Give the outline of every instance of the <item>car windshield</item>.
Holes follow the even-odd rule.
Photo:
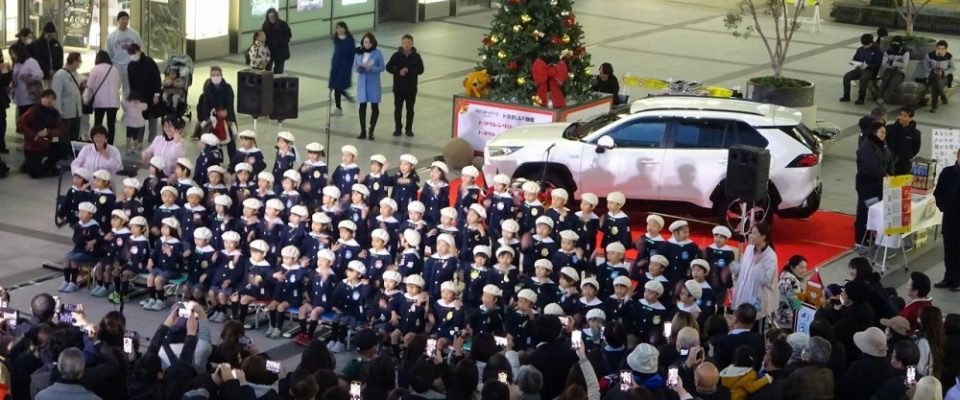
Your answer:
[[[588,121],[578,121],[568,126],[563,133],[563,138],[571,140],[580,140],[598,130],[606,126],[619,120],[625,114],[629,113],[630,109],[629,104],[615,108],[609,112],[598,116]]]

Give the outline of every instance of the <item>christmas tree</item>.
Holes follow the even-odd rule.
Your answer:
[[[572,10],[573,0],[503,0],[502,6],[493,19],[491,33],[483,37],[483,45],[479,51],[481,58],[480,66],[490,75],[490,97],[496,100],[524,104],[544,105],[557,103],[552,92],[559,86],[568,105],[576,103],[585,98],[591,85],[590,57],[585,48],[583,31]],[[546,68],[553,86],[547,87],[543,77]],[[559,76],[565,69],[565,77]],[[551,95],[544,94],[549,90]]]

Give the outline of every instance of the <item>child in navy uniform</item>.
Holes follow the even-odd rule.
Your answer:
[[[638,250],[638,254],[637,267],[643,267],[654,255],[665,254],[666,242],[660,233],[664,225],[664,219],[658,215],[651,214],[646,217],[646,229],[645,234],[640,237],[636,242],[636,246]]]
[[[388,235],[388,239],[385,244],[386,250],[392,254],[396,253],[400,232],[401,222],[393,215],[399,210],[398,205],[394,199],[390,198],[382,198],[379,205],[378,215],[370,221],[370,225],[375,228],[384,230]]]
[[[204,202],[205,206],[211,209],[215,208],[215,200],[217,196],[224,195],[229,195],[229,189],[225,183],[224,177],[227,175],[227,171],[220,165],[212,165],[206,168],[207,173],[206,176],[207,181],[203,185],[203,189],[206,194],[206,198]],[[230,212],[229,208],[227,211]]]
[[[554,222],[554,229],[555,235],[554,239],[558,240],[556,233],[575,227],[575,222],[570,214],[569,209],[565,207],[569,197],[568,193],[565,189],[559,188],[551,190],[551,204],[550,208],[545,210],[545,215],[551,218]]]
[[[391,315],[396,311],[398,318],[396,324],[396,330],[392,332],[391,339],[397,338],[401,335],[424,333],[428,319],[427,310],[429,302],[429,296],[423,291],[424,279],[417,275],[410,275],[405,280],[407,290],[403,297],[399,298],[399,302],[394,305]]]
[[[475,203],[470,206],[466,220],[466,225],[461,235],[461,240],[462,244],[459,253],[459,261],[463,264],[468,264],[473,258],[473,248],[480,245],[485,246],[490,245],[487,227],[485,226],[486,215],[486,211],[481,204]]]
[[[408,229],[403,232],[400,242],[402,250],[398,257],[396,264],[399,272],[404,276],[408,276],[414,274],[421,274],[423,271],[423,262],[419,248],[421,240],[421,236],[416,230]]]
[[[500,288],[491,284],[484,287],[482,298],[482,303],[478,310],[469,317],[469,325],[471,329],[472,335],[486,334],[499,335],[505,334],[505,328],[503,320],[504,316],[500,306],[501,298],[503,294]]]
[[[457,210],[459,218],[457,221],[457,226],[465,226],[467,213],[471,205],[477,203],[482,203],[482,197],[483,190],[476,185],[476,180],[479,176],[479,170],[475,167],[471,165],[464,167],[461,171],[461,182],[455,208]]]
[[[447,234],[439,234],[437,241],[437,252],[429,257],[425,262],[423,276],[425,283],[425,290],[431,298],[440,298],[440,285],[444,282],[453,280],[458,271],[458,261],[454,252],[456,248],[455,239],[451,236]]]
[[[676,310],[679,312],[684,312],[690,314],[694,319],[699,320],[702,313],[702,311],[699,307],[699,302],[702,297],[702,289],[699,283],[691,279],[686,281],[681,285],[677,285],[678,291],[676,297]]]
[[[494,284],[498,283],[495,276],[495,272],[488,268],[487,264],[490,258],[490,250],[488,246],[480,245],[473,248],[473,263],[461,263],[463,276],[462,282],[464,282],[463,302],[468,308],[473,309],[477,308],[481,304],[482,290],[488,284]]]
[[[560,247],[551,258],[552,263],[558,270],[564,267],[572,267],[578,271],[587,271],[591,273],[595,273],[596,268],[591,268],[596,264],[584,258],[585,255],[584,250],[576,247],[579,241],[579,237],[575,231],[568,229],[559,233]],[[556,278],[556,273],[550,277]]]
[[[541,189],[538,183],[531,181],[523,182],[522,188],[524,199],[521,209],[518,212],[518,221],[520,225],[520,235],[524,235],[528,233],[533,233],[537,219],[543,216],[545,210],[538,197]]]
[[[560,272],[558,283],[558,296],[555,303],[561,307],[564,313],[568,315],[572,314],[576,306],[579,302],[580,297],[580,293],[578,289],[578,284],[580,277],[580,272],[570,267],[563,267]]]
[[[370,214],[370,210],[367,203],[370,193],[366,185],[359,184],[354,184],[350,193],[351,203],[345,213],[345,217],[355,224],[356,228],[355,233],[355,237],[360,244],[362,248],[368,248],[370,245],[370,231],[368,219]]]
[[[174,172],[173,186],[176,188],[178,193],[177,204],[182,205],[186,203],[187,199],[187,191],[191,188],[200,186],[190,178],[194,167],[194,163],[188,159],[181,157],[177,161]]]
[[[353,259],[347,266],[346,278],[338,284],[333,294],[332,310],[336,313],[333,319],[332,338],[327,347],[336,354],[346,350],[345,344],[348,331],[361,326],[364,322],[366,304],[370,296],[370,290],[365,281],[361,280],[365,273],[365,268],[362,262]]]
[[[429,223],[424,218],[426,208],[423,202],[417,201],[413,201],[408,204],[407,209],[407,219],[402,222],[398,230],[401,234],[407,230],[412,230],[419,234],[421,238],[426,237],[431,228]],[[420,246],[426,244],[421,242],[416,248],[422,252],[425,246]]]
[[[518,268],[514,265],[513,260],[518,253],[508,246],[502,246],[496,250],[495,254],[498,262],[491,268],[490,281],[487,285],[492,284],[501,290],[502,298],[502,306],[507,307],[513,298],[516,291],[516,286],[520,281]],[[481,292],[481,302],[482,300],[482,290]]]
[[[524,250],[523,265],[522,271],[524,275],[528,277],[534,275],[534,262],[539,259],[550,259],[560,246],[552,239],[553,220],[545,216],[537,218],[535,227],[536,232],[532,237],[532,244]]]
[[[666,274],[668,278],[671,282],[680,282],[690,277],[690,263],[693,259],[701,257],[700,248],[692,241],[688,239],[690,235],[688,222],[683,220],[679,220],[672,222],[669,228],[672,233],[671,237],[667,242],[664,255],[668,258],[671,267]]]
[[[705,259],[696,259],[691,262],[691,271],[694,281],[700,286],[701,296],[696,303],[701,311],[700,321],[705,321],[707,317],[716,313],[718,304],[722,304],[717,301],[717,296],[713,288],[707,279],[710,274],[710,265]]]
[[[336,225],[344,218],[344,210],[341,208],[339,203],[341,195],[339,189],[335,186],[327,186],[322,189],[323,196],[320,211],[327,215],[331,220],[331,224]]]
[[[594,277],[589,277],[582,280],[580,284],[581,294],[579,300],[575,303],[571,314],[577,315],[581,319],[585,320],[585,317],[588,312],[593,309],[602,309],[604,306],[603,300],[597,297],[599,290],[599,285],[597,281]]]
[[[490,238],[501,238],[501,226],[502,222],[515,216],[513,195],[509,191],[511,180],[507,175],[499,174],[493,178],[493,190],[484,202],[488,212],[487,225],[490,230]]]
[[[658,254],[652,257],[647,264],[647,271],[633,277],[642,284],[651,281],[658,281],[663,287],[661,299],[669,299],[672,293],[673,284],[665,274],[669,267],[669,261],[665,256]],[[634,271],[639,271],[636,267]]]
[[[234,170],[237,165],[242,162],[251,165],[251,176],[257,175],[267,167],[264,161],[264,156],[259,148],[256,147],[256,133],[251,130],[244,130],[237,134],[240,146],[236,149],[236,154],[231,157],[231,170]]]
[[[67,225],[72,226],[76,224],[78,220],[78,207],[81,202],[94,202],[93,197],[89,185],[92,178],[92,174],[88,169],[81,167],[74,167],[72,173],[72,183],[70,188],[64,196],[59,205],[57,213],[57,222],[58,226]]]
[[[409,203],[418,199],[417,192],[419,188],[419,177],[415,170],[419,160],[411,154],[402,154],[400,158],[399,168],[397,173],[391,180],[392,187],[391,198],[396,201],[398,218],[403,220]]]
[[[164,290],[164,285],[171,280],[180,278],[183,265],[183,245],[180,240],[180,222],[175,218],[169,217],[161,220],[160,236],[154,247],[147,267],[149,271],[147,282],[147,291],[151,298],[140,302],[145,310],[162,311],[166,306],[166,294]]]
[[[144,215],[145,210],[140,198],[140,190],[142,186],[141,182],[136,178],[125,178],[123,181],[123,197],[119,207],[125,214],[129,218]]]
[[[320,250],[329,249],[332,245],[332,231],[330,218],[324,212],[315,212],[311,218],[310,223],[310,231],[306,233],[300,243],[299,249],[303,257],[307,259],[309,265],[317,265],[317,255]]]
[[[122,210],[118,209],[112,212],[110,223],[111,230],[103,236],[103,256],[99,261],[95,270],[95,285],[90,294],[95,297],[104,297],[108,296],[110,292],[107,285],[112,281],[110,278],[126,263],[125,256],[125,252],[131,233],[127,227],[128,217]]]
[[[376,154],[370,157],[371,164],[370,165],[371,171],[363,179],[361,183],[367,187],[369,194],[366,196],[368,205],[374,206],[378,206],[382,199],[387,198],[388,188],[391,184],[391,179],[386,173],[387,162],[386,157],[381,154]]]
[[[257,179],[256,186],[250,197],[256,198],[265,203],[271,199],[277,198],[277,193],[272,189],[275,182],[275,178],[270,172],[262,171],[256,175]]]
[[[339,238],[332,248],[336,256],[333,269],[338,279],[346,276],[346,270],[350,262],[359,259],[362,248],[358,242],[354,239],[357,228],[356,224],[349,220],[345,220],[338,223]]]
[[[458,218],[458,213],[456,209],[452,207],[448,207],[441,210],[441,224],[430,230],[427,234],[427,242],[423,252],[426,257],[436,253],[437,239],[440,234],[446,234],[450,236],[455,240],[459,240],[460,235],[460,231],[457,224]]]
[[[581,329],[581,335],[585,351],[589,353],[595,349],[597,349],[603,345],[603,328],[607,317],[605,311],[601,308],[595,308],[588,311],[585,316],[584,320],[586,323],[583,329]]]
[[[627,276],[618,276],[613,282],[613,294],[605,298],[605,314],[610,321],[616,321],[629,328],[633,327],[635,319],[637,303],[634,299],[629,296],[632,289],[632,282]]]
[[[540,308],[556,300],[558,293],[558,286],[550,277],[553,273],[553,265],[549,259],[542,258],[535,261],[535,275],[527,279],[524,284],[525,288],[532,290],[536,293],[540,303],[535,303],[536,307]]]
[[[208,168],[212,166],[218,166],[222,164],[224,159],[220,146],[220,141],[215,134],[207,133],[200,136],[200,142],[201,150],[196,159],[193,180],[200,185],[205,185],[208,181],[207,176]]]
[[[728,290],[733,286],[732,277],[729,267],[732,263],[738,259],[737,249],[727,244],[727,242],[732,236],[730,229],[724,226],[715,226],[712,231],[714,238],[714,242],[707,247],[704,251],[705,260],[710,264],[710,274],[708,279],[713,289],[716,305],[723,305]]]
[[[537,315],[538,295],[532,289],[523,289],[517,295],[517,300],[511,310],[507,312],[504,323],[506,332],[513,337],[513,349],[517,351],[525,351],[537,344],[532,341],[532,333],[530,328],[533,320]]]
[[[259,231],[259,238],[267,242],[270,247],[265,258],[272,263],[280,257],[279,253],[285,243],[286,225],[280,216],[284,208],[282,202],[277,199],[271,199],[266,202],[264,216],[260,224]]]
[[[242,213],[242,205],[245,200],[251,197],[256,188],[256,182],[252,182],[252,166],[244,162],[240,162],[233,168],[235,180],[230,184],[229,194],[236,206],[232,211],[233,215],[239,217]]]
[[[511,261],[514,266],[519,268],[520,266],[521,242],[518,237],[520,226],[514,219],[506,219],[500,225],[500,236],[494,244],[495,252],[499,254],[499,249],[505,247],[512,249],[512,253],[514,256]]]
[[[663,322],[665,322],[668,315],[669,311],[659,300],[664,291],[663,285],[658,281],[648,281],[644,286],[643,296],[638,302],[636,314],[636,320],[634,324],[633,334],[642,342],[654,344],[658,344],[662,343],[663,331]]]
[[[323,160],[325,148],[317,142],[312,142],[306,145],[306,149],[308,158],[301,165],[299,171],[301,175],[301,183],[300,190],[304,197],[306,203],[311,209],[315,209],[320,206],[322,199],[322,191],[327,185],[328,168],[326,164]]]
[[[298,316],[301,332],[295,341],[298,345],[306,346],[312,341],[321,318],[324,314],[332,310],[333,294],[338,282],[332,268],[335,258],[334,252],[329,249],[323,249],[317,252],[316,261],[317,268],[310,273],[308,290],[307,294],[308,302],[300,307]]]
[[[154,211],[158,208],[161,203],[161,188],[168,186],[168,179],[164,172],[165,162],[162,157],[155,156],[150,159],[148,169],[148,176],[144,178],[141,191],[145,217],[151,222]]]
[[[295,165],[298,157],[296,149],[294,145],[295,139],[293,133],[286,131],[280,131],[278,135],[276,146],[277,151],[272,172],[276,183],[273,191],[281,192],[280,184],[285,172],[289,170],[295,169]]]
[[[202,203],[204,196],[202,189],[195,187],[191,187],[187,192],[187,202],[182,206],[179,220],[181,224],[181,228],[184,233],[181,239],[186,242],[183,249],[188,250],[192,249],[193,235],[194,229],[206,226],[209,220],[209,212]]]
[[[627,249],[631,248],[632,244],[631,228],[629,216],[621,210],[625,203],[625,196],[620,192],[612,192],[607,195],[606,201],[607,207],[607,213],[601,218],[600,225],[600,229],[602,234],[601,247],[606,248],[607,245],[613,242],[620,242]]]
[[[431,225],[438,225],[440,222],[440,212],[442,209],[450,206],[449,185],[446,177],[449,171],[448,167],[443,161],[436,161],[431,164],[429,180],[425,182],[421,191],[419,199],[425,205],[425,212],[424,219]]]
[[[286,212],[283,216],[285,218],[289,217],[289,213],[293,206],[302,204],[303,200],[301,194],[298,190],[300,186],[300,174],[293,170],[286,170],[283,174],[280,185],[280,191],[277,198],[284,204]]]
[[[593,212],[595,207],[599,205],[599,199],[594,193],[584,193],[581,197],[580,211],[575,213],[577,219],[574,223],[574,230],[579,236],[577,247],[582,248],[585,255],[589,256],[593,254],[596,250],[597,235],[600,227],[600,218]]]
[[[115,269],[112,276],[114,290],[108,297],[109,301],[116,304],[120,303],[122,297],[129,293],[130,283],[136,278],[138,274],[148,274],[147,265],[149,259],[150,251],[149,239],[147,237],[147,221],[145,217],[141,216],[137,216],[130,219],[128,226],[130,231],[130,235],[123,252],[121,259],[125,260],[120,269]]]
[[[255,302],[271,302],[277,283],[273,275],[276,270],[266,258],[269,250],[269,245],[266,241],[258,239],[249,244],[249,256],[245,268],[245,281],[237,292],[231,297],[233,309],[233,314],[238,321],[244,322],[249,312],[249,306]],[[245,322],[244,329],[253,329],[254,324]]]
[[[249,244],[261,237],[261,221],[258,216],[259,212],[263,205],[260,200],[253,198],[249,198],[243,201],[242,208],[242,215],[238,224],[239,232],[241,236],[240,248],[244,251],[246,255],[249,255]]]
[[[293,246],[300,249],[302,244],[306,237],[307,233],[305,220],[308,216],[309,212],[305,206],[297,204],[291,207],[288,217],[288,221],[285,227],[285,232],[283,236],[284,240],[283,246]]]
[[[360,168],[355,164],[355,160],[358,155],[357,148],[351,145],[346,145],[341,148],[341,163],[335,169],[331,176],[331,181],[332,185],[337,187],[343,196],[351,193],[352,189],[355,184],[360,183]]]
[[[628,265],[624,263],[625,250],[623,246],[620,242],[614,242],[606,245],[605,258],[604,263],[598,267],[597,275],[600,291],[599,298],[605,298],[611,295],[613,290],[613,281],[620,276],[630,276],[630,269]],[[634,270],[635,274],[639,269],[635,268]]]
[[[246,267],[242,259],[242,252],[238,249],[241,239],[240,234],[234,231],[227,231],[222,233],[220,238],[223,246],[218,257],[215,267],[208,273],[209,289],[207,296],[208,302],[211,306],[210,317],[211,322],[225,322],[228,318],[228,310],[230,306],[230,299],[246,275]]]
[[[227,231],[239,231],[239,219],[233,217],[230,211],[232,207],[233,203],[232,199],[227,195],[221,194],[214,199],[214,213],[210,215],[209,223],[213,236],[213,247],[219,250],[223,249],[222,235]]]
[[[193,235],[194,246],[192,252],[186,260],[186,271],[188,276],[187,280],[182,287],[182,297],[186,299],[193,299],[203,304],[205,298],[205,294],[209,291],[211,282],[212,275],[215,271],[220,254],[210,243],[213,237],[213,233],[209,228],[203,227],[199,227],[194,230]]]
[[[388,233],[382,229],[375,229],[371,234],[371,239],[372,247],[365,252],[361,252],[361,258],[363,259],[367,273],[366,275],[373,289],[377,289],[382,288],[382,276],[387,267],[393,265],[393,256],[386,246],[390,238]]]
[[[102,228],[110,227],[110,220],[113,210],[117,207],[116,202],[116,197],[111,188],[111,175],[108,171],[100,169],[94,172],[93,175],[92,196],[97,207],[97,212],[94,217]]]
[[[306,283],[310,272],[299,264],[300,252],[295,246],[285,246],[280,252],[282,261],[281,268],[273,273],[273,278],[277,283],[272,301],[267,307],[270,325],[265,335],[271,339],[277,339],[281,337],[283,325],[287,318],[287,310],[291,307],[300,307],[304,304],[303,297]]]
[[[430,309],[429,319],[433,327],[431,336],[439,339],[443,339],[443,343],[438,343],[438,349],[443,348],[439,345],[453,342],[455,333],[459,332],[465,328],[465,324],[466,318],[461,301],[457,300],[457,289],[455,283],[448,281],[441,285],[441,297],[433,302]]]

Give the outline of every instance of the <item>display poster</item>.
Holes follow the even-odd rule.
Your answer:
[[[883,193],[884,235],[906,234],[910,232],[911,226],[912,202],[911,195],[912,175],[902,175],[885,177],[883,183]]]
[[[93,21],[93,0],[65,0],[64,3],[65,16],[63,45],[74,47],[88,47],[88,43],[91,25]]]
[[[939,176],[942,169],[955,164],[957,152],[960,147],[960,129],[932,129],[931,158],[937,161],[937,176]]]
[[[462,138],[469,142],[475,151],[483,151],[488,141],[506,130],[523,125],[554,122],[555,113],[546,109],[541,111],[534,109],[512,106],[477,99],[463,98],[455,98],[454,137]]]
[[[349,5],[362,4],[367,3],[368,0],[341,0],[341,5],[345,6]]]
[[[297,0],[297,11],[306,11],[320,9],[323,7],[323,0]]]
[[[810,334],[810,325],[813,321],[817,310],[815,306],[804,302],[796,312],[794,320],[795,325],[794,332],[799,333]]]
[[[271,7],[275,9],[279,8],[279,0],[251,0],[250,11],[251,15],[256,16],[265,16],[267,12]]]

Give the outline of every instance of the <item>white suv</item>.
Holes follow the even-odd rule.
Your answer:
[[[822,188],[820,173],[821,143],[801,121],[800,112],[789,108],[743,100],[702,97],[664,96],[646,98],[584,122],[531,125],[514,128],[495,137],[486,145],[483,171],[488,181],[498,174],[544,182],[549,186],[565,188],[579,198],[581,193],[592,192],[601,196],[612,191],[622,191],[628,199],[689,205],[708,210],[727,226],[735,229],[741,221],[744,203],[725,194],[728,148],[738,144],[767,148],[771,155],[767,200],[756,202],[748,216],[752,221],[769,221],[774,212],[781,217],[806,218],[819,208]]]

